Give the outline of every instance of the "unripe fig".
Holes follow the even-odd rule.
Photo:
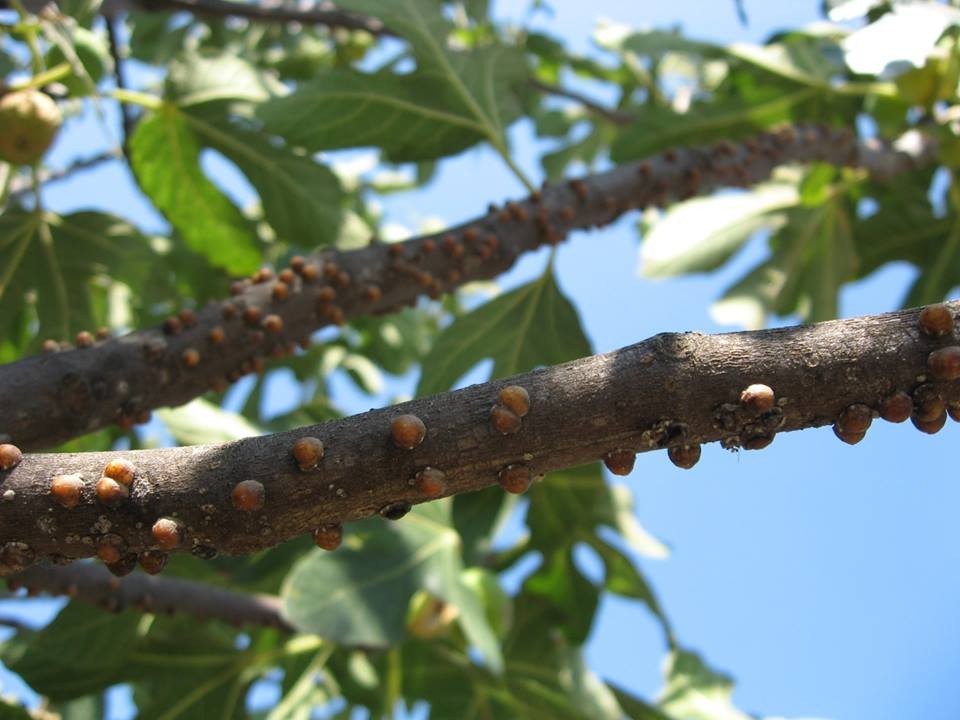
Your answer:
[[[44,93],[35,89],[27,89],[8,93],[0,97],[0,159],[16,165],[31,165],[39,161],[52,143],[62,122],[62,117],[56,102]]]

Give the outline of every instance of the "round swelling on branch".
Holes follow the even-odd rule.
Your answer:
[[[62,123],[62,117],[56,102],[42,92],[32,89],[6,93],[0,99],[0,159],[15,165],[31,165],[40,160],[52,143]]]

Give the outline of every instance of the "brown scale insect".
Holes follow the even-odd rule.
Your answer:
[[[245,512],[253,512],[261,509],[265,502],[265,488],[261,482],[254,480],[245,480],[236,484],[231,493],[231,498],[233,506],[238,510]]]
[[[934,418],[926,420],[921,420],[915,416],[911,417],[911,421],[918,430],[927,434],[934,434],[940,431],[946,423],[947,415],[946,410]]]
[[[289,268],[284,268],[278,275],[278,280],[283,283],[287,285],[288,287],[294,283],[296,276],[296,274],[293,269]]]
[[[261,314],[259,309],[255,307],[247,307],[243,313],[243,319],[246,324],[251,327],[255,327],[259,325],[261,317]]]
[[[668,149],[663,152],[662,156],[665,162],[670,163],[674,163],[677,159],[677,152],[673,149]]]
[[[438,469],[427,466],[417,473],[414,479],[414,483],[419,493],[428,498],[437,498],[443,495],[446,490],[446,477],[445,473]]]
[[[571,190],[580,202],[585,202],[589,194],[588,186],[581,180],[576,179],[570,181],[568,185]]]
[[[282,331],[284,325],[283,320],[278,314],[269,314],[262,320],[262,326],[265,331],[272,333],[278,333]]]
[[[464,230],[463,235],[463,239],[465,243],[471,244],[477,241],[479,234],[476,228],[471,227]]]
[[[289,262],[289,268],[295,273],[301,273],[307,263],[304,257],[299,255],[294,255]]]
[[[102,504],[110,506],[118,504],[130,497],[128,487],[111,478],[104,476],[98,480],[95,487],[95,491],[98,499]]]
[[[197,322],[196,314],[192,309],[184,308],[177,314],[184,328],[189,328],[195,326]]]
[[[540,191],[536,190],[531,193],[529,197],[531,202],[535,204],[539,204],[542,200],[542,194]]]
[[[925,383],[914,390],[912,395],[913,407],[914,405],[913,417],[921,421],[928,422],[935,419],[945,412],[946,406],[944,401],[935,385],[929,383]]]
[[[506,224],[510,222],[513,218],[511,214],[508,209],[505,209],[497,215],[497,221],[501,224]]]
[[[56,475],[51,479],[50,492],[53,498],[62,506],[69,509],[77,506],[81,501],[82,492],[84,483],[81,476],[77,474]]]
[[[960,422],[960,402],[954,402],[949,404],[947,408],[947,412],[950,418],[956,422]]]
[[[323,274],[328,280],[334,280],[338,275],[340,271],[339,265],[332,261],[324,263]],[[393,247],[402,247],[400,246],[397,245]]]
[[[23,458],[23,452],[16,446],[9,443],[4,443],[0,445],[0,471],[8,471],[14,468],[22,462]]]
[[[452,268],[447,273],[447,281],[452,284],[456,284],[460,281],[462,276],[459,270]]]
[[[248,286],[248,281],[244,280],[236,280],[238,281],[233,281],[230,285],[229,291],[232,296],[236,296],[242,294]]]
[[[866,431],[856,432],[849,431],[842,429],[839,425],[835,424],[833,426],[833,431],[837,438],[846,443],[852,445],[856,444],[863,440],[866,434]]]
[[[195,368],[200,364],[201,358],[199,352],[193,348],[186,348],[181,355],[181,361],[186,368]]]
[[[673,446],[668,449],[668,457],[673,464],[682,469],[690,469],[696,465],[699,461],[701,456],[701,446],[698,444],[691,444],[687,445]]]
[[[382,297],[382,292],[378,285],[367,285],[363,291],[363,298],[369,302],[378,302]]]
[[[224,377],[218,377],[213,380],[211,386],[211,390],[215,392],[220,393],[225,392],[229,387],[229,381]]]
[[[507,206],[510,214],[514,220],[520,223],[526,222],[529,218],[529,215],[526,209],[517,203],[509,203]]]
[[[761,433],[750,434],[745,437],[741,438],[741,446],[746,450],[759,450],[768,447],[773,441],[775,437],[775,433]]]
[[[180,547],[183,541],[183,532],[181,523],[172,518],[162,517],[155,521],[151,529],[151,535],[156,546],[162,550],[172,550]]]
[[[504,406],[516,415],[521,418],[528,414],[530,407],[530,398],[526,389],[521,386],[515,385],[510,385],[501,389],[498,394],[498,403]]]
[[[348,286],[351,282],[350,275],[345,271],[341,271],[334,277],[333,281],[336,286],[340,288],[344,288]]]
[[[389,245],[387,250],[388,254],[391,258],[398,259],[402,258],[405,252],[405,249],[402,243],[394,243]]]
[[[490,421],[493,428],[503,435],[514,434],[518,432],[521,428],[522,422],[520,417],[510,409],[500,404],[496,404],[491,408],[490,415]]]
[[[163,331],[168,335],[175,335],[183,329],[183,324],[178,317],[172,315],[163,321]]]
[[[575,214],[574,209],[568,206],[564,206],[566,207],[561,208],[558,214],[561,220],[568,223],[573,221]]]
[[[42,352],[47,353],[57,352],[60,348],[59,344],[56,340],[48,339],[44,340],[41,346]]]
[[[312,263],[308,263],[303,266],[300,274],[304,282],[313,282],[319,277],[320,273],[318,266]]]
[[[426,426],[420,418],[411,414],[405,414],[394,418],[391,422],[391,435],[394,443],[397,447],[408,450],[412,450],[423,442],[426,436]]]
[[[310,436],[306,436],[298,439],[292,446],[292,454],[300,470],[305,472],[313,469],[317,467],[320,461],[324,456],[324,446],[321,440],[315,437]]]
[[[286,300],[289,296],[289,286],[284,282],[278,281],[273,284],[271,292],[272,299],[276,302],[281,302]]]
[[[317,299],[319,302],[326,303],[332,302],[336,297],[336,292],[331,286],[324,286],[317,291]]]
[[[927,366],[931,376],[934,380],[948,382],[960,379],[960,346],[949,346],[932,351],[929,355],[927,361]]]
[[[313,531],[312,537],[315,544],[322,549],[329,551],[334,551],[341,545],[343,536],[343,526],[339,523],[334,523],[320,526]]]
[[[208,333],[208,339],[211,344],[221,344],[225,339],[225,333],[222,327],[218,326],[214,326]]]
[[[257,271],[252,278],[254,283],[262,283],[273,279],[274,273],[271,268],[264,266]]]
[[[232,303],[226,302],[221,307],[221,315],[224,320],[231,320],[235,318],[237,314],[237,309]]]
[[[752,384],[743,390],[740,395],[740,404],[749,411],[755,414],[760,414],[768,411],[774,407],[775,397],[773,390],[769,386],[762,384]]]
[[[867,405],[860,403],[855,403],[843,409],[836,419],[835,426],[839,432],[848,435],[853,435],[865,433],[869,428],[872,423],[873,416],[872,409]]]
[[[607,453],[603,459],[605,465],[610,472],[614,474],[623,476],[628,475],[634,469],[636,454],[631,450],[618,448]]]
[[[513,494],[522,494],[528,490],[532,482],[532,476],[530,470],[527,466],[518,463],[508,465],[499,471],[498,476],[498,482],[504,490]]]
[[[105,327],[101,327],[96,330],[95,337],[98,340],[105,340],[110,338],[111,334],[109,328]]]
[[[901,423],[909,419],[913,411],[913,401],[909,394],[902,391],[898,391],[882,399],[878,408],[880,417],[888,422]]]
[[[93,346],[95,341],[93,335],[87,331],[79,331],[75,337],[75,344],[77,348],[88,348]]]
[[[122,537],[113,533],[102,536],[97,543],[96,550],[97,557],[103,562],[108,565],[118,563],[123,555],[126,548],[126,544]]]
[[[102,475],[118,482],[126,486],[130,486],[135,480],[137,469],[133,463],[124,458],[117,458],[108,462],[103,471]]]

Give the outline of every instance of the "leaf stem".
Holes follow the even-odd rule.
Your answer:
[[[162,99],[154,95],[138,91],[127,89],[117,88],[111,91],[110,95],[119,102],[137,105],[152,110],[158,110],[162,107],[163,103]]]
[[[70,63],[64,62],[56,65],[52,68],[39,72],[28,79],[21,82],[11,84],[10,91],[19,91],[29,89],[37,89],[67,77],[71,71]]]

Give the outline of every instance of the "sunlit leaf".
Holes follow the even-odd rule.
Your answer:
[[[553,365],[588,355],[590,351],[589,343],[583,333],[576,310],[556,284],[552,271],[548,271],[541,278],[492,300],[472,312],[457,319],[439,335],[431,352],[423,361],[421,378],[417,391],[418,396],[430,395],[447,390],[464,374],[484,358],[494,359],[493,378],[504,377],[544,365]]]
[[[199,163],[200,145],[184,115],[172,105],[164,105],[161,109],[140,121],[130,142],[131,162],[140,185],[154,203],[171,221],[191,249],[207,258],[211,264],[239,275],[251,272],[259,266],[260,256],[252,231],[239,211],[211,182],[203,173]]]

